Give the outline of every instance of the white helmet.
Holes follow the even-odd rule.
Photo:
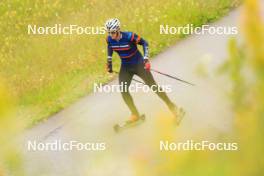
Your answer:
[[[108,32],[113,32],[121,30],[120,29],[120,21],[116,18],[112,18],[114,19],[110,19],[106,21],[105,25],[106,29]]]

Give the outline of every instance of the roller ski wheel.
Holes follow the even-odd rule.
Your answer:
[[[145,121],[145,116],[144,114],[142,115],[136,120],[129,120],[125,122],[122,124],[115,124],[113,128],[114,128],[114,131],[118,133],[119,132],[125,129],[130,129],[128,128],[134,127],[139,125]]]

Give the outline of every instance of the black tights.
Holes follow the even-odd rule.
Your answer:
[[[146,71],[143,64],[134,64],[136,65],[122,66],[121,65],[119,76],[119,84],[123,86],[123,90],[125,90],[125,86],[127,86],[127,90],[131,83],[132,79],[135,74],[139,76],[145,83],[145,84],[149,86],[149,87],[155,85],[156,89],[158,86],[153,77],[150,71]],[[128,90],[126,91],[122,91],[122,96],[125,102],[129,108],[132,114],[135,115],[139,116],[139,113],[135,105],[131,95]],[[155,91],[156,93],[169,107],[173,106],[173,104],[165,92],[161,91]]]

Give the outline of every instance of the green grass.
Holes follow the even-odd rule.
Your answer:
[[[0,49],[0,75],[8,80],[8,86],[13,95],[17,100],[18,104],[19,116],[28,120],[31,125],[48,118],[52,114],[64,108],[75,101],[79,98],[90,93],[94,82],[107,82],[113,78],[105,73],[106,50],[105,35],[39,36],[27,35],[27,24],[36,24],[42,26],[49,26],[57,23],[66,24],[77,24],[83,26],[102,26],[106,20],[112,17],[117,17],[122,21],[122,30],[134,31],[147,39],[150,45],[150,55],[153,57],[182,38],[187,37],[183,35],[159,35],[159,24],[168,24],[172,26],[177,26],[191,23],[197,26],[216,20],[225,15],[228,11],[239,3],[239,0],[154,0],[150,1],[134,0],[111,1],[103,0],[99,1],[95,0],[76,0],[72,1],[52,0],[11,0],[13,1],[0,2],[0,40],[1,44]],[[115,70],[119,65],[119,60],[115,54],[114,60]]]

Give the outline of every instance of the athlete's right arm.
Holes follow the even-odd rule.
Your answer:
[[[112,67],[112,60],[113,50],[109,45],[108,40],[106,40],[107,42],[107,65],[106,63],[107,67],[107,71],[110,73],[112,73],[113,72]]]

